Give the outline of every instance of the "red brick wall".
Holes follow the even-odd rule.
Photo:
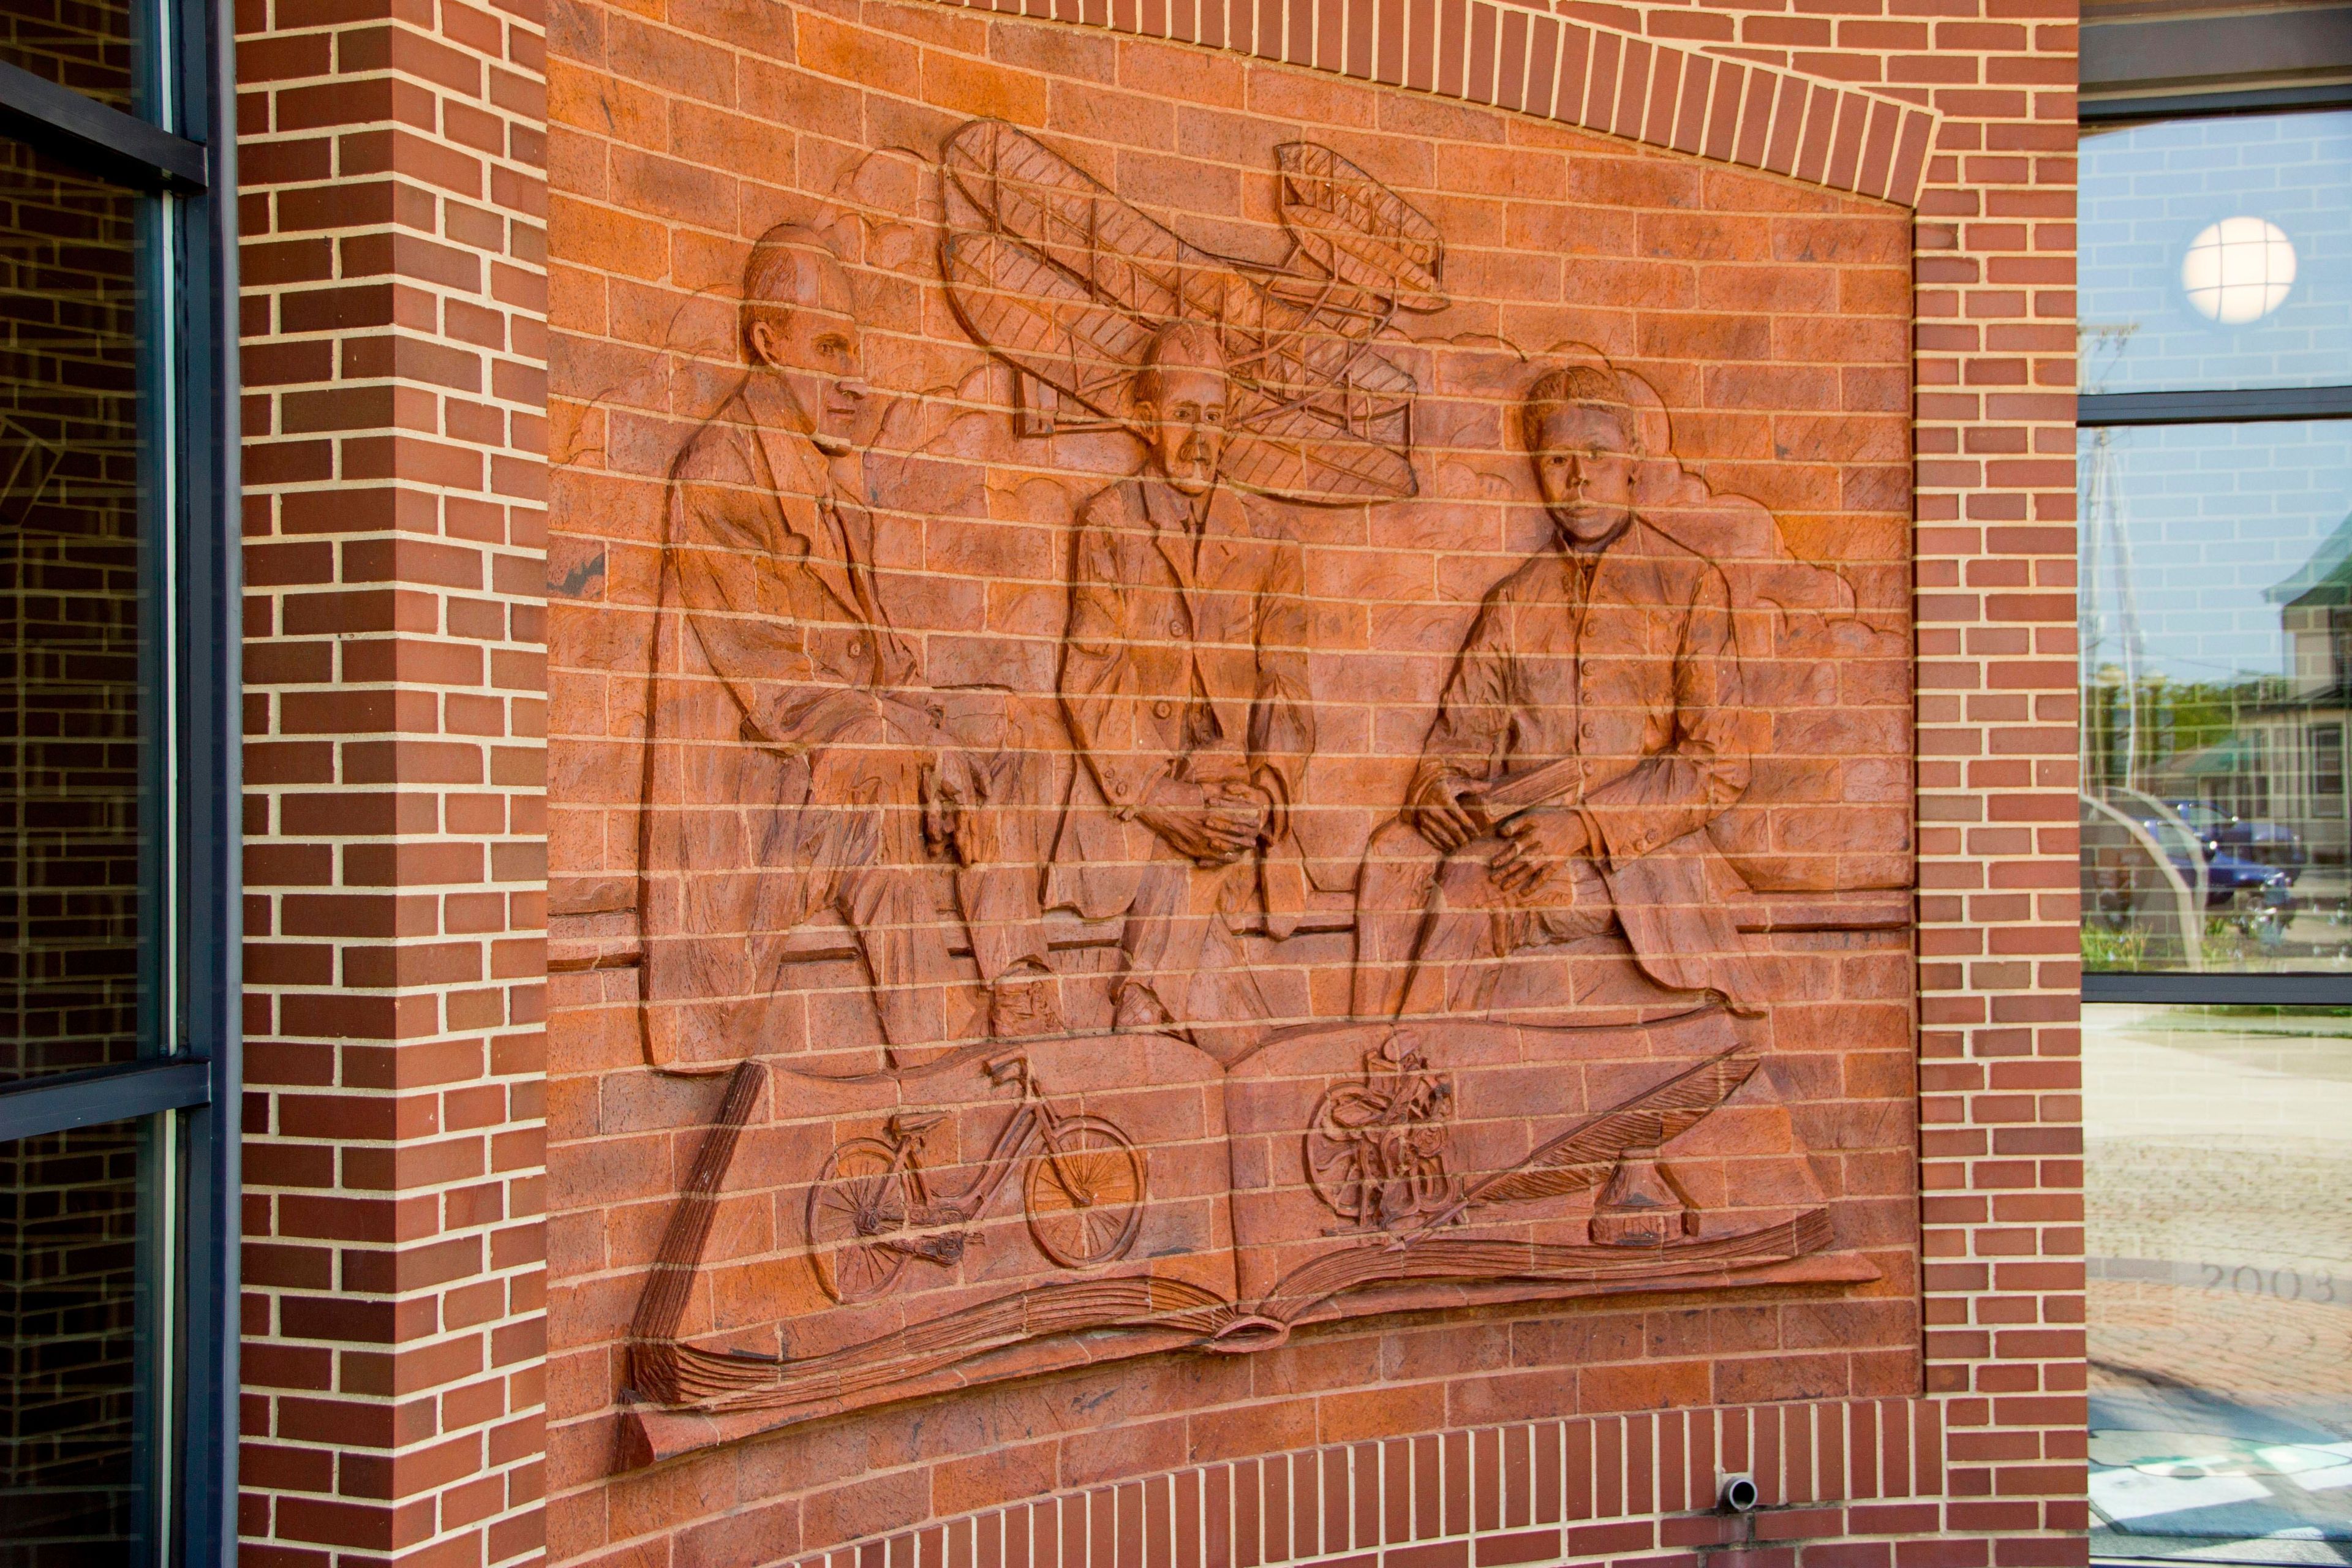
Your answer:
[[[454,4],[391,9],[282,0],[245,12],[251,734],[247,1521],[257,1562],[528,1556],[539,1524],[538,961],[511,944],[538,931],[536,454],[536,33],[530,19]],[[1983,0],[1951,6],[1567,6],[1572,14],[1717,58],[1764,63],[1937,110],[1915,232],[1919,1097],[1924,1404],[1816,1405],[1711,1418],[1707,1431],[1784,1434],[1759,1542],[1951,1536],[1901,1560],[2024,1563],[2080,1560],[2083,1420],[2074,885],[2072,9]],[[1267,1562],[1402,1546],[1416,1562],[1460,1560],[1482,1532],[1481,1561],[1683,1550],[1723,1542],[1716,1524],[1655,1521],[1693,1497],[1638,1484],[1581,1515],[1541,1490],[1549,1459],[1586,1441],[1694,1469],[1701,1426],[1542,1422],[1419,1447],[1436,1500],[1384,1530],[1325,1521],[1277,1542],[1265,1522],[1307,1487],[1254,1459],[1334,1440],[1339,1410],[1409,1435],[1554,1413],[1599,1321],[1688,1331],[1682,1314],[1529,1311],[1324,1338],[1248,1361],[1166,1358],[846,1419],[614,1479],[612,1324],[633,1289],[601,1283],[562,1302],[551,1380],[551,1554],[562,1561],[763,1563],[940,1521],[860,1563],[1173,1561],[1185,1538],[1154,1513],[1230,1487],[1228,1522],[1256,1506],[1259,1533],[1230,1560]],[[587,204],[556,218],[558,325],[650,347],[730,300],[736,249],[672,237],[662,189],[733,187],[709,169],[764,162],[813,184],[785,131],[839,129],[851,103],[801,70],[870,75],[911,61],[907,114],[969,113],[984,58],[1024,82],[1085,59],[1135,60],[1146,89],[1234,78],[1236,54],[1107,47],[1102,25],[1165,31],[1159,6],[1029,25],[879,0],[868,5],[565,5],[551,18],[556,73],[556,185]],[[637,1049],[617,975],[567,980],[582,1022],[559,1058],[557,1123],[596,1130],[593,1079]],[[1209,35],[1275,55],[1311,11],[1349,44],[1328,65],[1425,82],[1328,5]],[[577,1175],[656,1190],[672,1155],[582,1141]],[[567,349],[566,384],[600,392],[649,374],[649,355]],[[1344,1492],[1320,1453],[1316,1497],[1360,1510],[1399,1489],[1360,1447]],[[604,1239],[573,1218],[556,1238],[558,1279],[609,1269]],[[1942,1435],[1941,1476],[1892,1455],[1893,1410]],[[595,492],[601,527],[650,538],[644,485]],[[999,1513],[993,1554],[972,1512],[1044,1496],[1024,1551]],[[608,432],[559,418],[558,458],[593,469]],[[546,576],[572,595],[595,585],[595,551],[560,552]],[[1781,166],[1832,174],[1843,139],[1788,148]],[[1625,99],[1592,122],[1648,132],[1647,105]],[[1321,102],[1363,90],[1264,67]],[[1870,191],[1896,181],[1895,153],[1845,172]],[[1885,1545],[1852,1544],[1822,1561],[1887,1562]]]
[[[1935,1532],[1948,1480],[1938,1402],[1886,1400],[1697,1410],[1499,1425],[1285,1452],[1078,1489],[938,1522],[803,1559],[794,1568],[990,1568],[1049,1563],[1064,1568],[1263,1568],[1290,1563],[1445,1565],[1639,1561],[1646,1568],[1788,1563],[1801,1548],[1810,1563],[1886,1562],[1885,1538]],[[1758,1510],[1745,1516],[1713,1506],[1724,1475],[1748,1474],[1758,1485]]]
[[[245,350],[247,1068],[242,1528],[252,1564],[387,1562],[485,1564],[532,1560],[540,1552],[543,1389],[543,816],[544,308],[542,26],[529,0],[256,0],[238,8]]]
[[[710,1094],[685,1089],[659,1104],[625,1083],[640,1058],[629,972],[605,967],[593,920],[553,995],[554,1343],[551,1357],[551,1547],[561,1560],[762,1563],[1049,1495],[1066,1500],[976,1528],[1037,1531],[1026,1556],[1123,1563],[1121,1498],[1191,1497],[1188,1465],[1547,1415],[1843,1394],[1927,1394],[1945,1461],[1901,1507],[1799,1510],[1873,1496],[1824,1463],[1780,1475],[1759,1540],[1876,1540],[1949,1531],[1951,1561],[2063,1562],[2080,1555],[2083,1411],[2073,910],[2071,10],[1802,11],[1589,5],[1563,12],[1720,59],[1771,66],[1774,100],[1868,134],[1759,133],[1747,162],[1875,193],[1919,182],[1913,245],[1918,760],[1921,1279],[1900,1271],[1878,1324],[1846,1315],[1816,1349],[1800,1306],[1532,1310],[1320,1337],[1244,1363],[1164,1358],[847,1417],[613,1479],[623,1332],[669,1198],[698,1143]],[[1114,41],[1110,34],[1168,29],[1160,8],[1091,10],[1052,24],[881,0],[782,8],[566,6],[551,23],[558,512],[551,579],[596,609],[558,611],[557,734],[589,740],[629,732],[626,684],[601,679],[643,609],[667,457],[735,373],[724,348],[744,245],[793,206],[785,191],[841,193],[857,144],[927,148],[964,116],[991,112],[1064,132],[1063,146],[1146,137],[1175,98],[1207,117],[1262,111],[1357,148],[1391,134],[1444,143],[1468,112],[1240,57],[1249,48],[1453,93],[1492,41],[1477,17],[1436,49],[1391,49],[1355,9],[1184,9],[1219,51]],[[583,746],[557,746],[557,899],[616,910],[631,868],[626,787]],[[1619,1518],[1612,1532],[1492,1550],[1590,1555],[1730,1543],[1652,1517],[1690,1505],[1688,1493],[1550,1521]],[[1657,97],[1601,91],[1596,64],[1582,93],[1502,95],[1664,146],[1698,144]],[[1418,1523],[1253,1548],[1265,1563],[1460,1539],[1473,1531]],[[946,1531],[893,1538],[888,1563],[1006,1562]],[[1778,1372],[1754,1386],[1722,1381],[1717,1356],[1745,1344]],[[1199,207],[1174,163],[1139,187],[1179,213]],[[1853,963],[1902,975],[1901,946],[1861,938]],[[1496,1444],[1571,1442],[1570,1426],[1501,1428]],[[1693,1384],[1668,1366],[1679,1342],[1719,1371]],[[1864,85],[1852,121],[1811,78]],[[1912,1300],[1925,1317],[1923,1370],[1907,1349]],[[1612,69],[1642,53],[1601,34]],[[1275,1486],[1248,1465],[1217,1485]]]

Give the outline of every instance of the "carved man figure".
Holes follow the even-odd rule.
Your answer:
[[[1717,994],[1743,1011],[1753,1003],[1741,938],[1707,872],[1714,854],[1703,830],[1745,790],[1748,766],[1737,735],[1741,679],[1727,583],[1717,566],[1668,537],[1642,514],[1640,424],[1614,374],[1580,364],[1539,377],[1523,401],[1522,427],[1553,539],[1487,594],[1444,693],[1402,816],[1374,836],[1359,888],[1357,1012],[1372,1016],[1486,1009],[1506,955],[1528,946],[1621,933],[1646,981],[1672,991]]]
[[[960,909],[982,979],[992,987],[992,1029],[1015,1035],[1058,1027],[1037,898],[1051,784],[1035,722],[1011,692],[918,690],[918,658],[877,596],[874,527],[857,437],[867,401],[859,325],[847,273],[814,231],[787,224],[764,235],[748,262],[740,326],[750,374],[677,458],[669,488],[650,710],[642,895],[649,1048],[656,1065],[713,1066],[763,1051],[761,1002],[778,988],[788,933],[824,910],[836,910],[855,931],[890,1046],[940,1039],[945,1021],[930,1012],[948,973],[948,942]]]
[[[1057,887],[1089,917],[1124,916],[1125,968],[1114,989],[1117,1027],[1181,1033],[1223,1059],[1244,1052],[1261,1034],[1269,1009],[1237,934],[1259,914],[1273,936],[1287,935],[1305,904],[1305,878],[1290,821],[1315,739],[1306,667],[1302,555],[1297,540],[1276,524],[1255,518],[1220,478],[1230,388],[1218,334],[1205,324],[1178,321],[1156,335],[1132,385],[1133,414],[1149,452],[1143,473],[1096,494],[1080,511],[1060,688],[1064,709],[1084,761],[1056,858]]]

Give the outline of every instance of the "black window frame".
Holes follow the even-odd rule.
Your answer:
[[[104,1069],[38,1077],[0,1085],[0,1141],[139,1118],[174,1118],[169,1355],[171,1432],[140,1434],[163,1457],[148,1477],[168,1498],[169,1523],[154,1543],[159,1562],[190,1565],[234,1563],[237,1554],[236,1493],[241,1043],[239,1032],[239,495],[233,7],[226,0],[151,0],[147,100],[163,107],[156,120],[127,112],[0,61],[0,133],[119,187],[164,199],[172,214],[164,253],[146,262],[147,277],[169,282],[142,339],[143,384],[170,411],[157,445],[176,473],[169,515],[152,515],[167,559],[169,727],[160,739],[172,758],[171,875],[181,912],[171,948],[175,994],[173,1053]]]
[[[2294,11],[2090,23],[2084,25],[2078,123],[2086,128],[2232,115],[2352,109],[2352,5]],[[2075,419],[2079,428],[2352,419],[2352,383],[2335,385],[2079,395]],[[2080,998],[2088,1003],[2306,1006],[2352,1006],[2352,973],[2084,972]],[[2342,78],[2335,80],[2293,80],[2309,75]]]

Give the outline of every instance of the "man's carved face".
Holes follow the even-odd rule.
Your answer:
[[[1154,372],[1149,384],[1156,398],[1138,401],[1136,412],[1152,459],[1170,483],[1187,498],[1202,495],[1215,483],[1226,439],[1225,422],[1229,398],[1227,377],[1213,369],[1165,366]]]
[[[1544,416],[1533,459],[1540,492],[1551,518],[1576,542],[1589,543],[1605,538],[1630,517],[1637,459],[1630,450],[1621,422],[1605,408],[1560,405]]]
[[[765,364],[782,377],[811,426],[809,435],[821,450],[835,456],[851,449],[869,393],[863,377],[862,331],[848,307],[846,279],[827,279],[840,286],[822,288],[820,302],[782,306],[750,329],[751,344]]]

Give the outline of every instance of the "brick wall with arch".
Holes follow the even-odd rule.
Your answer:
[[[302,813],[330,795],[322,743],[362,759],[375,732],[277,696],[256,797],[257,1020],[250,1181],[268,1190],[250,1279],[247,1535],[261,1561],[395,1560],[988,1568],[1559,1562],[2069,1563],[2084,1552],[2073,703],[2073,10],[2031,0],[1797,6],[1251,0],[968,6],[921,0],[560,0],[542,18],[446,4],[351,19],[279,4],[247,28],[248,121],[250,355],[276,387],[247,458],[272,500],[255,516],[256,682],[350,682],[305,664],[319,635],[383,642],[383,734],[462,731],[462,745],[383,749],[417,784],[387,789],[362,845]],[[1542,181],[1630,218],[1610,300],[1628,334],[1656,279],[1728,300],[1757,261],[1822,263],[1831,292],[1771,307],[1791,324],[1764,349],[1779,403],[1710,424],[1669,388],[1679,432],[1720,465],[1784,463],[1772,421],[1811,409],[1849,430],[1843,473],[1908,469],[1909,525],[1885,563],[1916,657],[1912,689],[1871,698],[1916,735],[1897,796],[1917,885],[1881,923],[1800,942],[1824,1002],[1899,1038],[1846,1098],[1916,1108],[1870,1154],[1902,1165],[1870,1253],[1879,1283],[1475,1305],[1317,1328],[1255,1357],[1166,1353],[1081,1365],[644,1452],[629,1424],[631,1315],[719,1098],[713,1079],[650,1089],[624,925],[630,805],[593,756],[633,721],[604,640],[644,613],[669,463],[734,376],[733,308],[750,241],[821,191],[837,206],[927,223],[918,165],[973,117],[996,117],[1119,171],[1119,193],[1245,248],[1267,129],[1339,145],[1465,235],[1463,288],[1534,240],[1502,226]],[[304,512],[335,479],[321,427],[383,482],[380,563],[352,511]],[[320,1207],[333,1140],[382,1148],[383,1214]],[[337,947],[383,951],[380,1016],[332,996]],[[537,701],[550,694],[551,821],[536,817]],[[1713,1508],[1718,1478],[1747,1470],[1763,1493],[1752,1516]],[[383,208],[331,180],[382,149]],[[472,817],[495,799],[494,855],[467,859]],[[359,68],[380,100],[314,89]],[[1593,335],[1564,307],[1538,344]],[[540,453],[551,468],[549,527],[536,510]],[[551,657],[535,659],[542,560]]]

